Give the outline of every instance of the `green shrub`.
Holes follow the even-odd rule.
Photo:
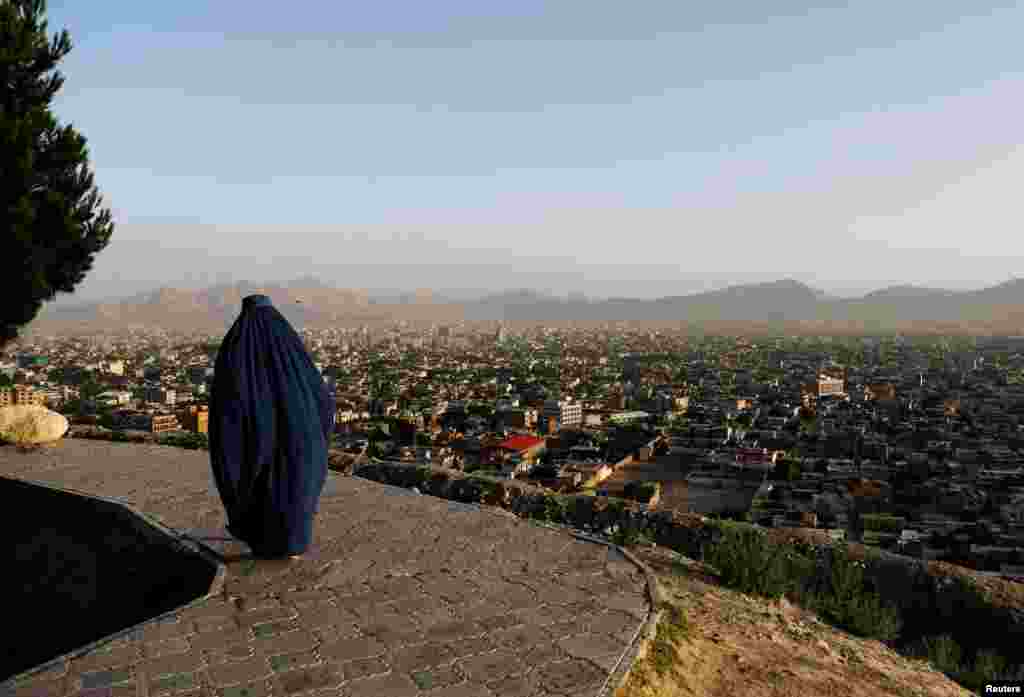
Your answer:
[[[762,531],[750,526],[723,521],[715,523],[722,535],[719,541],[705,548],[704,560],[717,570],[723,584],[740,592],[774,598],[778,598],[788,593],[800,591],[805,576],[811,572],[813,561],[805,558],[794,549],[768,540]]]
[[[621,546],[631,546],[641,544],[649,544],[652,540],[639,528],[631,523],[625,523],[617,526],[611,537],[611,541],[615,544]]]
[[[865,584],[864,563],[851,558],[845,545],[835,545],[829,551],[829,573],[818,592],[807,597],[804,604],[811,606],[831,623],[856,635],[886,641],[895,639],[899,634],[901,624],[898,610],[884,603],[878,594],[867,589]]]
[[[544,509],[545,519],[557,523],[566,523],[570,522],[569,507],[569,503],[564,496],[552,495],[544,497]]]
[[[157,437],[158,444],[189,449],[209,449],[209,442],[206,434],[190,432],[178,432],[176,433],[164,434]]]
[[[473,473],[468,476],[472,479],[479,485],[481,494],[481,500],[487,499],[496,496],[497,490],[498,482],[488,475],[481,473]]]
[[[985,684],[995,680],[1019,680],[1024,678],[1024,667],[1008,667],[1006,659],[995,650],[980,650],[976,652],[973,659],[965,652],[950,633],[926,637],[913,644],[908,652],[914,656],[926,658],[934,668],[944,673],[967,689],[981,692]]]

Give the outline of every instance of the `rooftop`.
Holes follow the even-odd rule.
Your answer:
[[[499,447],[503,449],[510,450],[519,451],[534,447],[547,441],[543,438],[526,435],[517,435],[500,442]]]

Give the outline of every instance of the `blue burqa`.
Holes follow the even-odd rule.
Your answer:
[[[208,430],[211,462],[216,484],[228,516],[228,532],[249,545],[255,555],[266,558],[302,554],[311,543],[313,519],[326,478],[328,441],[335,419],[335,399],[318,372],[299,335],[265,295],[251,295],[244,298],[241,313],[224,338],[216,358],[212,390],[210,395]]]

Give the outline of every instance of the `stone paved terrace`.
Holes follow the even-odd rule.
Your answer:
[[[207,453],[160,446],[69,439],[30,454],[0,447],[0,475],[55,486],[119,501],[177,534],[209,547],[224,566],[209,595],[156,621],[147,622],[26,673],[0,687],[0,695],[147,697],[181,694],[193,697],[254,697],[308,694],[318,697],[594,697],[611,694],[635,658],[638,639],[651,611],[645,573],[612,547],[518,519],[506,512],[456,503],[357,478],[331,473],[322,496],[311,551],[300,561],[256,561],[224,532],[225,518],[213,481]]]

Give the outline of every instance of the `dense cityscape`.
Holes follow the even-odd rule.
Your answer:
[[[307,349],[338,401],[334,452],[380,460],[427,463],[541,485],[557,491],[623,497],[658,507],[749,521],[768,527],[804,527],[824,530],[835,539],[861,542],[918,558],[944,560],[1008,578],[1024,577],[1024,337],[730,337],[638,330],[623,323],[594,329],[535,327],[514,331],[503,323],[416,326],[400,322],[390,327],[302,331]],[[135,333],[117,336],[31,338],[8,348],[0,365],[0,404],[41,403],[67,415],[74,428],[205,434],[218,337]]]

